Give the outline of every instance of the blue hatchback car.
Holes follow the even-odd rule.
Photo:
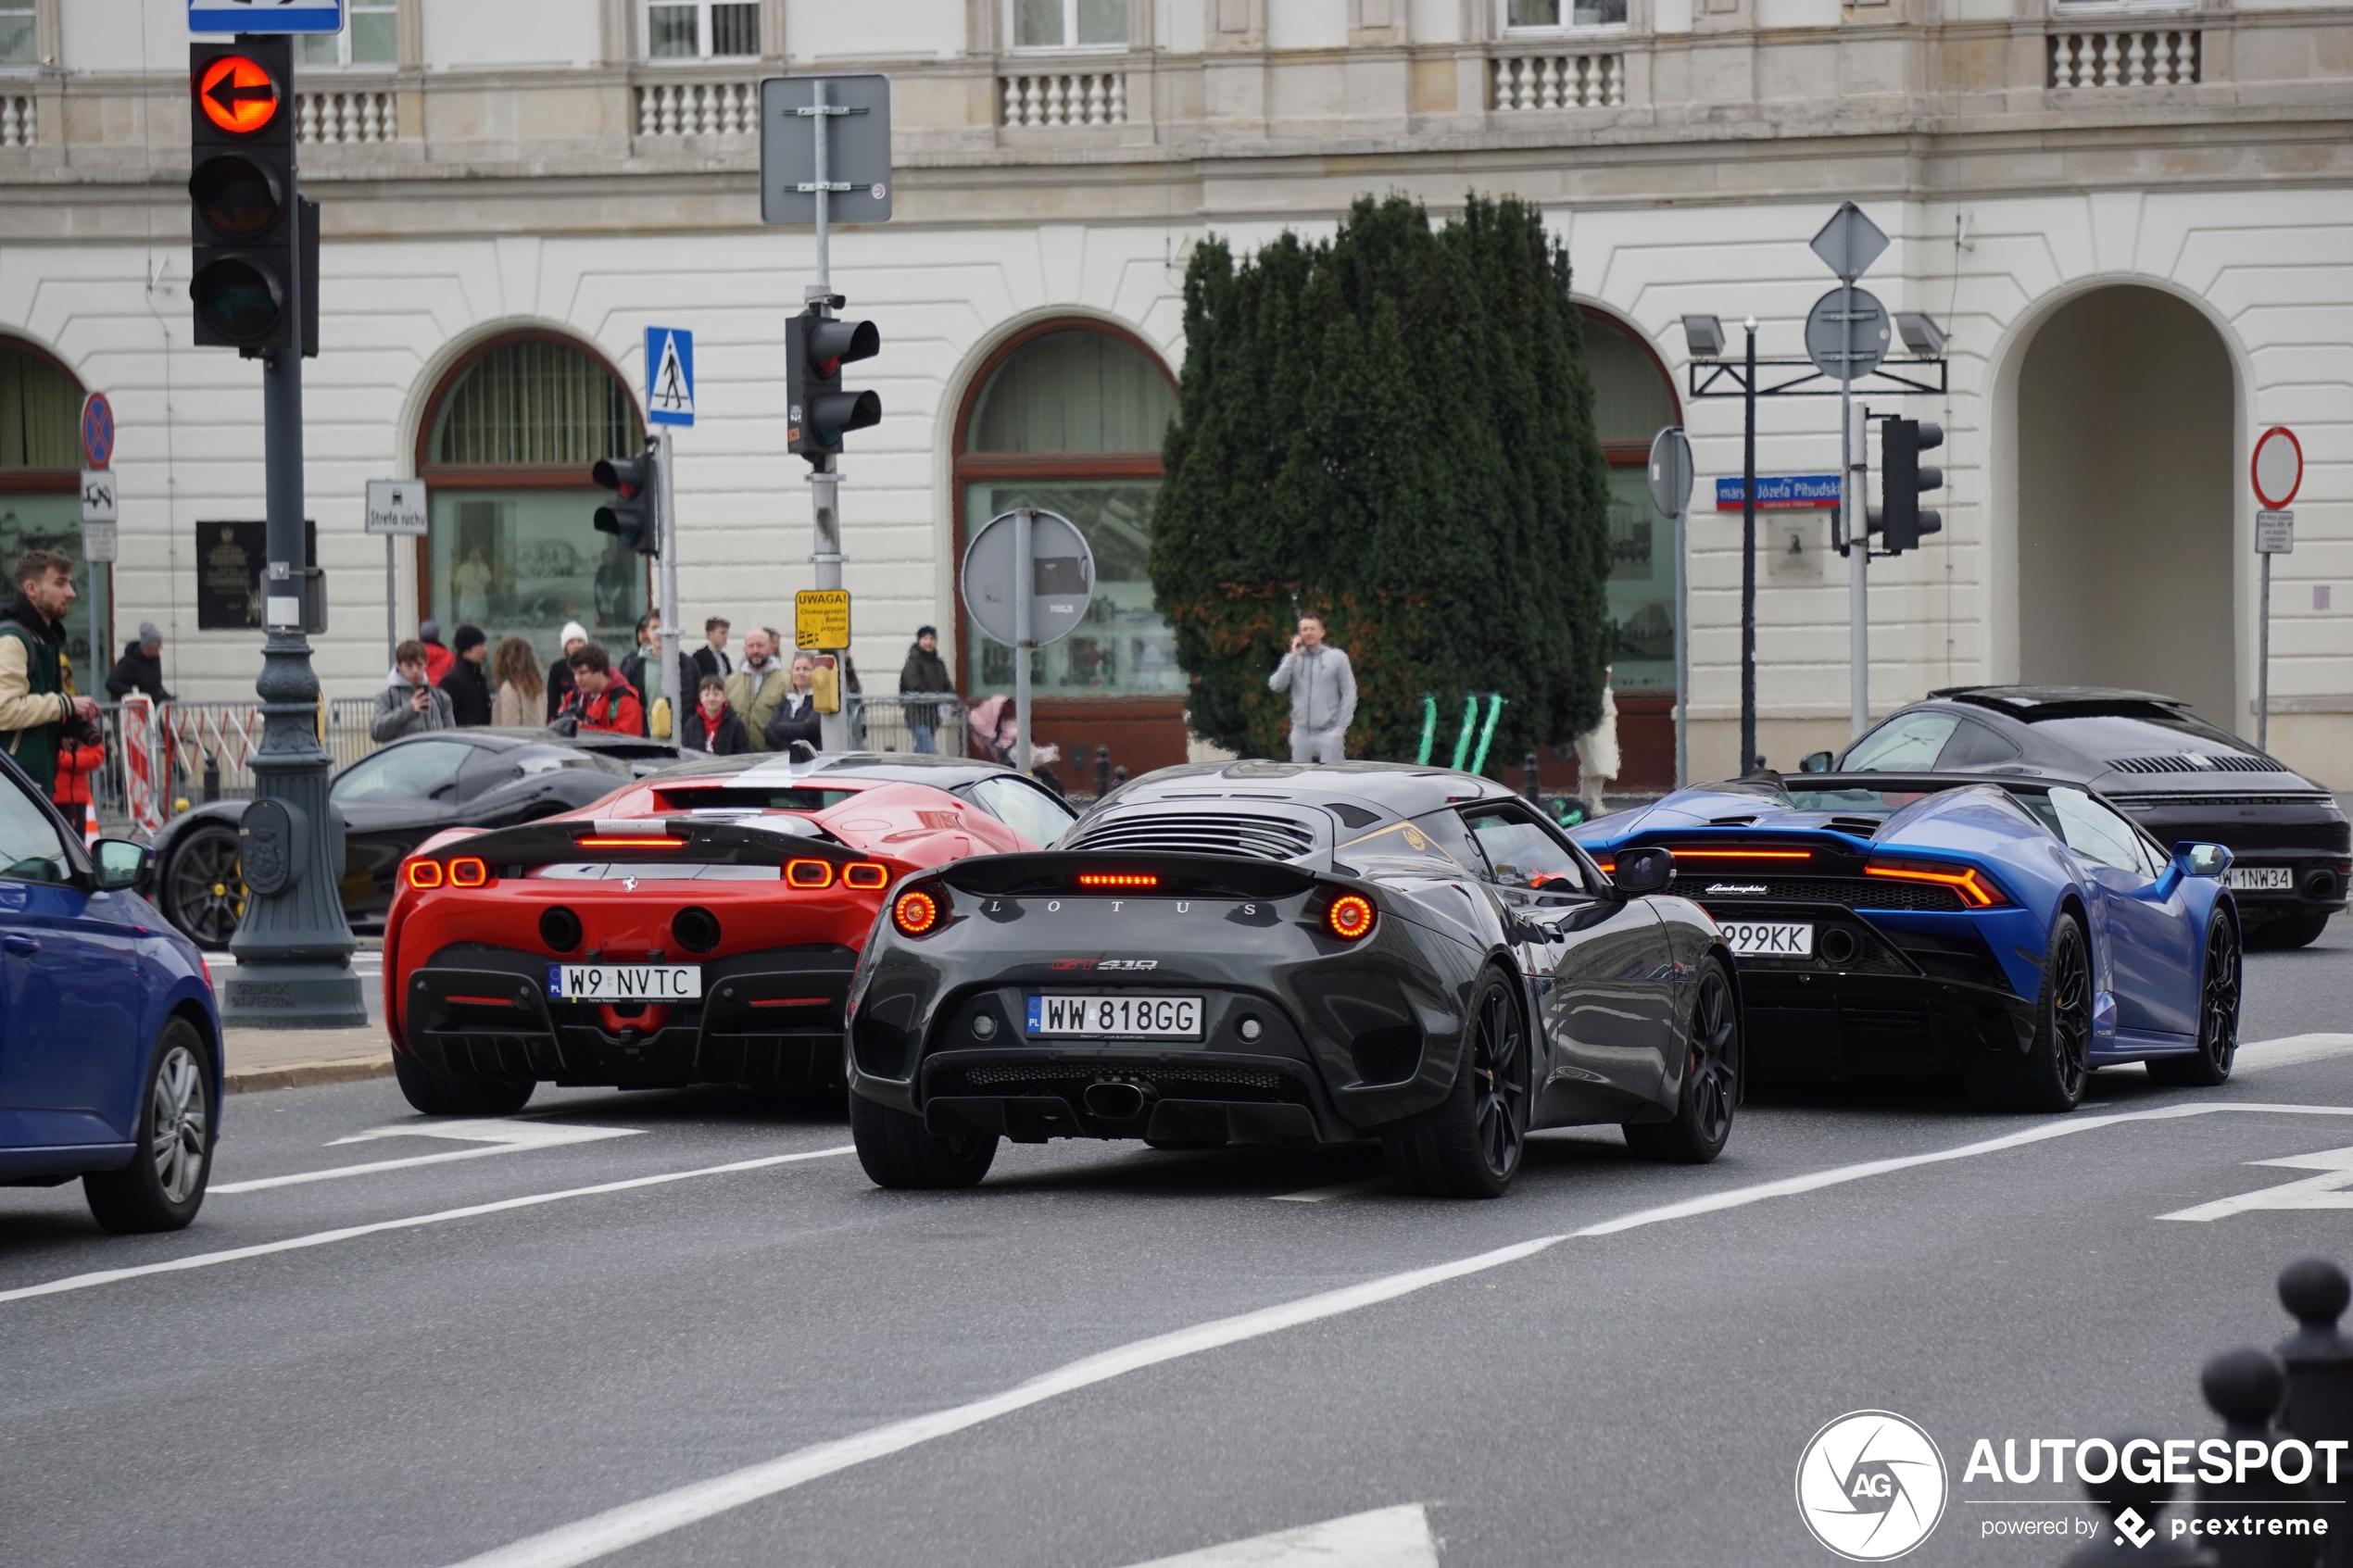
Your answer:
[[[145,846],[105,838],[88,851],[18,767],[0,758],[0,1185],[57,1185],[79,1176],[99,1224],[115,1233],[166,1231],[188,1225],[202,1204],[217,1137],[221,1091],[220,1024],[212,987],[199,952],[133,890],[150,857]]]
[[[2036,778],[1865,773],[1761,776],[1679,791],[1645,808],[1586,823],[1572,834],[1608,871],[1628,851],[1656,846],[1675,857],[1670,890],[1705,907],[1739,964],[1751,1073],[1926,1073],[1963,1077],[1978,1098],[2014,1109],[2064,1111],[2076,1106],[2091,1069],[2137,1061],[2163,1084],[2214,1086],[2228,1079],[2235,1054],[2241,976],[2238,911],[2222,878],[2232,856],[2223,846],[2188,841],[2163,847],[2097,795],[2071,784]]]

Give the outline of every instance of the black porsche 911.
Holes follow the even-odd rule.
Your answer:
[[[910,877],[898,885],[851,981],[848,1071],[855,1146],[868,1175],[884,1187],[950,1187],[978,1183],[1002,1139],[1133,1138],[1167,1148],[1245,1142],[1312,1146],[1379,1139],[1397,1184],[1411,1190],[1482,1198],[1503,1193],[1535,1127],[1617,1123],[1638,1153],[1683,1161],[1711,1160],[1724,1146],[1743,1088],[1739,980],[1715,924],[1696,904],[1662,894],[1672,870],[1667,851],[1631,851],[1607,878],[1540,812],[1496,784],[1463,772],[1372,761],[1317,766],[1250,761],[1166,769],[1133,782],[1094,807],[1052,852],[977,857]]]
[[[587,806],[625,785],[648,765],[676,760],[677,753],[668,743],[596,734],[569,737],[540,730],[467,728],[411,735],[388,744],[342,771],[329,787],[346,844],[341,892],[346,917],[357,933],[380,932],[394,892],[393,879],[400,861],[429,836],[448,827],[506,827]],[[204,805],[173,818],[156,834],[150,897],[177,929],[205,948],[224,949],[238,927],[245,895],[239,865],[239,823],[249,801],[229,800]]]

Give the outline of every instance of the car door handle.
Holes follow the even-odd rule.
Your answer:
[[[37,954],[43,946],[38,939],[18,935],[0,936],[0,947],[10,953],[27,955]]]

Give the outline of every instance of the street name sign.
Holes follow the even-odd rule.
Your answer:
[[[344,0],[188,0],[189,31],[194,34],[274,33],[338,33],[344,29]]]
[[[646,328],[647,402],[649,423],[690,428],[695,421],[693,337],[691,332],[661,327]]]
[[[1757,510],[1837,509],[1841,492],[1840,477],[1834,474],[1786,476],[1757,476]],[[1717,480],[1716,510],[1735,511],[1743,509],[1744,496],[1743,481],[1738,475]]]
[[[890,79],[880,73],[859,74],[767,78],[760,83],[760,139],[761,221],[773,225],[813,225],[816,221],[816,164],[817,84],[825,87],[827,224],[879,223],[891,218]]]
[[[851,597],[845,589],[798,590],[795,596],[796,650],[843,650],[851,645]]]
[[[2258,512],[2255,547],[2261,555],[2293,554],[2295,512],[2285,509],[2267,509]]]
[[[424,483],[419,480],[371,480],[366,486],[364,531],[367,535],[392,537],[422,537],[428,533],[427,494]]]

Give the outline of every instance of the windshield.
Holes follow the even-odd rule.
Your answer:
[[[1931,770],[1960,721],[1957,713],[1931,710],[1898,715],[1871,732],[1851,748],[1839,767],[1841,771],[1919,771]]]
[[[1788,791],[1794,809],[1803,811],[1891,813],[1925,797],[1929,792],[1917,790],[1843,788],[1809,789],[1794,786]]]
[[[335,780],[329,792],[331,799],[340,802],[426,798],[454,796],[458,772],[475,748],[462,742],[425,741],[390,746],[359,761]]]

